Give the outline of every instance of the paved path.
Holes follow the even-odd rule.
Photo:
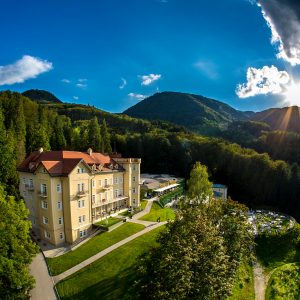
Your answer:
[[[133,214],[132,220],[136,220],[139,219],[150,212],[153,202],[153,200],[157,199],[155,198],[150,199],[152,200],[147,200],[147,204],[145,208],[145,209],[138,213],[134,215]]]
[[[265,299],[266,283],[267,282],[266,277],[264,274],[263,268],[262,267],[259,262],[255,262],[254,269],[253,268],[254,276],[254,281],[255,299],[258,300],[263,300]]]
[[[116,249],[144,234],[153,230],[167,223],[168,222],[159,222],[161,223],[156,223],[152,224],[146,228],[139,232],[130,236],[130,237],[124,239],[100,252],[68,270],[56,276],[52,277],[55,283],[55,284],[69,276],[75,273],[81,269],[89,265],[107,254]]]
[[[30,292],[32,300],[57,300],[56,293],[55,295],[54,288],[54,284],[52,279],[48,272],[48,269],[42,253],[39,253],[33,260],[30,266],[30,271],[31,275],[35,277],[36,283],[34,289]]]

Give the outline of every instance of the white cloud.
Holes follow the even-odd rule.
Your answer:
[[[88,81],[89,80],[85,78],[81,78],[77,80],[79,81],[77,82],[83,83]]]
[[[281,1],[283,0],[258,0],[257,4],[261,7],[263,16],[271,30],[272,36],[271,42],[278,46],[278,52],[277,57],[282,59],[288,62],[293,66],[300,64],[300,5],[299,1],[289,0]]]
[[[73,98],[74,100],[78,100],[80,98],[77,96],[73,96]]]
[[[131,96],[129,97],[134,98],[140,101],[148,97],[149,96],[141,94],[133,93],[129,93],[128,96]]]
[[[87,86],[87,84],[83,83],[77,83],[76,86],[80,88],[86,88]]]
[[[126,79],[122,78],[121,77],[122,83],[119,87],[121,89],[123,89],[127,84],[127,83]]]
[[[72,82],[68,79],[62,79],[61,82],[69,84],[70,83]]]
[[[248,68],[247,73],[247,83],[242,84],[238,84],[236,90],[236,94],[241,98],[245,98],[255,96],[261,94],[279,94],[283,92],[283,86],[287,84],[290,80],[289,74],[285,71],[280,71],[274,66],[269,67],[267,66],[262,67],[264,68],[258,69],[252,67]]]
[[[203,60],[199,61],[195,64],[195,67],[199,69],[204,75],[210,79],[217,80],[219,76],[216,65],[213,63],[209,61]]]
[[[0,66],[0,85],[9,85],[17,83],[21,83],[28,79],[35,78],[40,74],[48,71],[53,68],[52,63],[45,60],[42,60],[36,57],[25,55],[19,60],[18,60],[12,64],[4,66]]]
[[[155,81],[159,80],[161,78],[161,74],[152,74],[152,73],[148,75],[144,75],[140,76],[141,80],[142,80],[141,85],[143,85],[147,86],[154,82]]]

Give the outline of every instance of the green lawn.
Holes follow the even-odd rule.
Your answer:
[[[73,251],[71,251],[61,256],[54,258],[47,258],[48,264],[53,275],[57,275],[63,272],[76,265],[99,252],[120,241],[144,229],[143,225],[132,223],[126,223],[121,226],[110,232],[101,233]]]
[[[300,225],[295,223],[295,228],[288,232],[279,234],[261,235],[256,238],[256,253],[259,260],[267,273],[268,273],[274,269],[287,263],[300,262],[300,248],[297,244],[297,240],[300,241]]]
[[[95,225],[99,225],[107,227],[109,227],[113,225],[122,221],[121,219],[113,217],[109,217],[106,221],[106,219],[96,223]]]
[[[162,208],[158,203],[154,201],[151,209],[150,213],[139,219],[141,219],[142,220],[156,222],[158,218],[159,216],[161,221],[173,220],[175,218],[175,214],[173,210],[170,208]]]
[[[294,300],[292,299],[299,300],[300,298],[300,264],[294,264],[287,264],[283,266],[276,269],[272,274],[269,280],[267,289],[266,294],[266,300],[276,300],[285,299]]]
[[[144,210],[148,202],[147,200],[142,200],[140,201],[141,207],[141,209]]]
[[[163,226],[141,236],[121,247],[108,254],[94,263],[90,266],[83,269],[72,275],[58,284],[57,286],[59,294],[62,300],[73,299],[79,300],[84,299],[109,299],[114,300],[125,299],[128,291],[135,279],[134,265],[138,256],[156,244],[155,240],[158,233],[163,230]]]
[[[243,262],[245,263],[242,263],[236,275],[235,283],[232,292],[232,296],[227,299],[229,300],[253,300],[255,299],[254,286],[253,269],[251,265],[250,266],[247,262]]]

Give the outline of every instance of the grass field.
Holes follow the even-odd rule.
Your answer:
[[[173,210],[170,208],[162,208],[158,203],[154,201],[151,209],[150,213],[139,219],[146,221],[149,221],[156,222],[159,217],[160,217],[160,221],[163,221],[172,220],[175,218],[175,214]]]
[[[139,255],[156,244],[155,240],[157,235],[163,228],[163,226],[141,236],[121,247],[108,254],[94,263],[90,266],[83,269],[59,283],[57,286],[59,294],[62,300],[67,300],[74,299],[78,300],[89,299],[104,299],[117,300],[126,298],[126,294],[131,286],[135,278],[134,266]]]
[[[63,272],[76,265],[99,252],[120,241],[144,229],[143,225],[132,223],[126,223],[121,226],[110,232],[102,233],[94,237],[84,244],[76,249],[56,258],[47,258],[48,265],[53,275],[57,275]]]
[[[237,273],[235,283],[232,292],[232,296],[227,299],[229,300],[253,300],[255,299],[254,286],[253,269],[251,265],[250,266],[247,262],[243,262],[245,263],[242,263]]]
[[[141,209],[144,210],[148,202],[147,200],[142,200],[140,201],[141,207]]]
[[[299,300],[300,298],[300,264],[294,264],[286,264],[283,266],[276,269],[272,274],[269,281],[266,293],[266,300],[276,300],[285,299],[294,300],[292,299]]]
[[[257,237],[256,240],[257,245],[256,248],[256,253],[259,260],[267,273],[271,272],[274,269],[283,265],[287,263],[300,262],[300,248],[297,244],[300,237],[300,225],[295,223],[295,228],[289,232],[278,234],[262,235]]]
[[[112,217],[109,217],[106,221],[106,219],[96,223],[95,225],[106,226],[104,227],[109,227],[113,225],[122,221],[121,219]]]

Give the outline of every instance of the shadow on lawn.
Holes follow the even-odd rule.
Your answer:
[[[104,279],[99,281],[99,282],[84,289],[80,292],[69,296],[61,297],[61,300],[69,300],[74,299],[78,300],[89,299],[96,299],[115,300],[126,299],[129,295],[129,291],[136,277],[134,270],[134,268],[127,268],[120,273],[116,276]]]
[[[300,225],[296,224],[294,229],[288,232],[283,233],[279,234],[261,235],[256,238],[256,253],[260,261],[265,268],[267,268],[267,271],[271,271],[271,269],[275,268],[283,264],[293,262],[300,262]]]

